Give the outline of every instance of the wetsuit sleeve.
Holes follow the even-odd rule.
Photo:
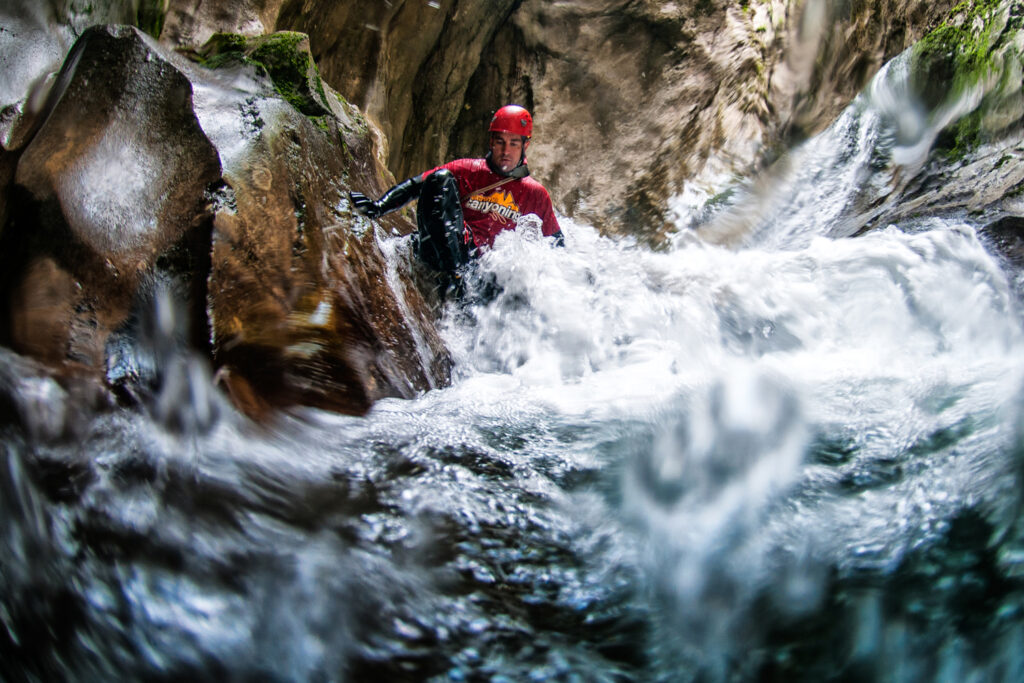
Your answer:
[[[402,207],[407,203],[418,196],[422,181],[419,176],[414,176],[392,187],[379,200],[371,200],[363,194],[355,191],[349,193],[350,199],[353,205],[358,211],[371,218],[376,218]]]

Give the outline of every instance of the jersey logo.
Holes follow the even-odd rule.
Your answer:
[[[477,194],[470,197],[466,202],[466,207],[484,213],[489,213],[499,223],[516,222],[522,214],[511,193],[504,191],[496,191],[486,196]]]

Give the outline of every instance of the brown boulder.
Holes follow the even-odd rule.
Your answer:
[[[79,363],[101,372],[105,365],[104,348],[108,334],[126,320],[142,276],[162,261],[175,262],[174,254],[194,241],[210,222],[204,192],[220,176],[217,154],[200,128],[191,107],[191,87],[187,79],[165,61],[139,31],[125,27],[97,27],[86,31],[73,49],[62,77],[67,83],[44,123],[18,159],[9,221],[4,231],[4,258],[11,323],[9,344],[55,363]]]
[[[215,96],[200,98],[196,113],[209,130],[224,131],[217,117],[242,115],[242,120],[252,122],[248,133],[210,133],[223,154],[225,186],[214,224],[209,306],[214,353],[227,386],[242,404],[259,404],[244,398],[253,386],[267,405],[313,405],[348,413],[364,413],[375,400],[387,396],[407,397],[447,382],[449,357],[433,327],[430,310],[406,271],[386,261],[377,240],[383,237],[366,219],[351,212],[346,194],[352,186],[376,195],[385,189],[380,179],[386,172],[377,160],[369,125],[361,115],[321,82],[307,91],[318,104],[298,105],[337,113],[310,118],[263,88],[260,78],[246,82],[254,59],[269,38],[259,38],[236,45],[244,59],[225,63],[209,75],[233,84],[230,90],[219,88]],[[281,48],[308,58],[308,42],[294,41],[295,33],[269,37],[282,42]],[[408,233],[413,227],[406,217],[393,214],[381,222],[395,233]],[[275,81],[275,87],[289,92],[301,90]],[[202,51],[224,56],[222,49]],[[311,79],[302,73],[300,86]]]
[[[360,114],[321,82],[303,35],[264,36],[213,70],[162,48],[138,30],[126,27],[93,27],[75,45],[53,96],[52,111],[17,161],[9,219],[2,234],[4,343],[55,366],[84,368],[138,395],[160,390],[167,369],[175,366],[160,333],[208,358],[237,404],[254,416],[298,404],[360,414],[382,396],[408,397],[448,381],[448,355],[433,326],[433,313],[410,279],[408,259],[383,256],[384,228],[394,236],[413,230],[407,214],[392,214],[378,228],[348,210],[348,187],[376,194],[391,180],[381,165],[376,132]],[[165,290],[182,300],[185,311],[168,331],[153,322]],[[277,59],[306,66],[298,70],[281,69]],[[295,99],[296,93],[311,103],[308,109]]]

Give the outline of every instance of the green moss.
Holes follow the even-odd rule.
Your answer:
[[[244,36],[238,34],[228,33],[214,33],[203,48],[203,53],[207,55],[215,55],[225,53],[238,53],[239,55],[244,52],[248,44],[248,39]]]
[[[141,0],[138,4],[136,12],[136,26],[147,33],[151,36],[158,39],[162,30],[165,18],[166,12],[165,0]]]
[[[200,53],[200,63],[209,68],[218,68],[231,64],[244,63],[252,65],[271,79],[278,94],[303,114],[312,117],[321,116],[329,113],[325,91],[319,72],[308,51],[300,47],[306,39],[305,34],[294,32],[281,32],[264,36],[249,38],[236,34],[219,33],[212,36]],[[312,72],[313,91],[310,87],[310,76]]]
[[[915,80],[926,95],[935,95],[952,87],[958,89],[975,84],[987,75],[992,63],[992,51],[995,42],[994,19],[1000,8],[998,0],[966,0],[955,7],[947,20],[915,45],[912,60],[912,67]]]
[[[940,134],[935,143],[935,150],[951,161],[959,160],[964,158],[981,143],[983,130],[981,125],[982,113],[977,110],[961,118]]]
[[[370,125],[368,121],[358,109],[350,111],[350,119],[356,126],[357,131],[364,134],[368,133],[370,129]],[[338,99],[342,102],[343,106],[349,104],[339,94]]]
[[[737,188],[736,186],[730,186],[707,200],[704,206],[705,210],[713,213],[726,206],[732,201],[735,196]]]
[[[326,116],[311,116],[310,119],[318,128],[325,132],[330,132],[330,127]]]
[[[261,66],[271,78],[278,93],[298,110],[307,115],[318,115],[323,113],[321,105],[313,100],[309,91],[308,77],[312,61],[309,53],[297,47],[306,37],[301,33],[279,33],[260,39],[258,46],[249,55],[250,60]]]
[[[225,66],[234,65],[248,61],[245,54],[248,41],[246,37],[237,34],[227,33],[215,33],[198,52],[190,55],[203,66],[210,69],[217,69]]]
[[[316,93],[319,96],[320,102],[324,103],[328,102],[322,79],[320,76],[318,67],[314,66],[314,77]]]
[[[959,159],[978,146],[985,131],[982,124],[986,107],[1002,96],[1007,86],[1005,75],[994,87],[990,82],[995,74],[1002,72],[1002,48],[1007,26],[1005,21],[1007,5],[997,0],[966,0],[952,9],[946,21],[914,46],[911,58],[912,83],[925,104],[933,109],[961,97],[972,88],[984,88],[986,92],[982,105],[950,126],[937,140],[936,150],[949,158]]]

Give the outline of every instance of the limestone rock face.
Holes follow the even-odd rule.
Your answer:
[[[296,0],[282,6],[276,27],[307,31],[326,79],[380,124],[389,142],[388,167],[401,179],[457,156],[478,156],[485,150],[487,121],[500,104],[517,101],[534,110],[537,131],[529,154],[534,175],[548,186],[558,209],[610,232],[638,235],[656,243],[674,227],[670,201],[689,183],[713,190],[722,177],[746,173],[768,162],[791,141],[816,132],[833,120],[883,62],[911,44],[945,13],[951,1],[889,0],[855,5],[780,0],[762,3],[587,0],[472,3],[401,1],[367,7]]]
[[[449,142],[465,102],[473,100],[469,86],[501,33],[515,30],[510,19],[517,4],[516,0],[492,0],[485,2],[398,0],[386,3],[366,3],[300,2],[293,0],[282,9],[277,28],[291,28],[311,34],[312,50],[327,80],[378,123],[389,142],[388,165],[397,178],[405,178],[448,160],[452,153],[482,155],[484,149],[454,150]],[[507,90],[488,103],[487,119],[511,92]]]
[[[837,2],[823,3],[805,3],[797,12],[789,11],[791,18],[784,26],[789,32],[788,36],[775,35],[775,57],[772,61],[770,100],[779,120],[776,125],[780,139],[801,139],[817,133],[832,122],[884,63],[911,46],[946,17],[954,2],[925,2],[921,0],[875,0],[851,5]],[[774,17],[787,10],[773,2],[770,14]],[[771,34],[773,29],[767,24],[757,24],[755,31],[764,26],[764,33]]]
[[[280,406],[309,405],[347,413],[363,413],[381,396],[410,396],[448,381],[448,355],[434,328],[431,310],[411,280],[409,264],[396,237],[413,229],[406,214],[393,214],[375,226],[348,209],[348,188],[379,194],[389,182],[371,124],[320,80],[305,37],[292,33],[240,42],[237,54],[218,53],[218,69],[167,50],[135,28],[99,25],[86,31],[73,47],[50,93],[44,117],[28,128],[29,142],[14,155],[9,216],[1,234],[3,343],[59,369],[74,368],[104,378],[124,396],[160,392],[173,351],[161,352],[169,341],[208,361],[237,405],[257,418]],[[184,313],[160,309],[167,289],[183,303]]]
[[[675,228],[672,200],[689,186],[713,193],[728,176],[742,175],[768,163],[789,144],[821,130],[847,105],[882,63],[908,46],[945,15],[953,0],[879,0],[856,4],[802,0],[653,2],[625,0],[567,0],[563,2],[496,0],[484,3],[402,0],[381,3],[340,3],[321,0],[170,0],[162,40],[198,46],[217,30],[254,34],[295,29],[310,35],[311,50],[327,81],[378,125],[388,143],[384,153],[389,170],[400,180],[459,156],[480,156],[486,149],[486,126],[495,108],[512,101],[532,108],[537,126],[529,157],[534,175],[550,188],[557,209],[609,232],[637,235],[655,244]]]
[[[550,186],[558,208],[609,231],[637,235],[655,244],[674,227],[671,202],[688,184],[713,193],[728,176],[746,174],[767,163],[794,140],[821,130],[847,105],[883,62],[903,49],[943,15],[950,3],[898,2],[859,5],[840,13],[838,4],[807,2],[732,3],[728,2],[644,3],[583,0],[555,3],[526,0],[513,16],[515,32],[501,34],[486,73],[482,68],[469,92],[469,107],[454,138],[477,136],[490,101],[500,98],[502,84],[513,97],[534,104],[537,133],[530,152],[535,174]]]
[[[494,0],[484,3],[460,3],[453,0],[399,0],[370,3],[345,3],[304,0],[236,0],[230,1],[170,0],[160,39],[171,44],[200,47],[219,31],[254,36],[279,30],[295,30],[311,36],[311,52],[328,83],[360,108],[377,124],[391,145],[385,152],[391,172],[403,178],[436,163],[448,153],[448,140],[460,114],[468,86],[496,33],[504,29],[517,2],[513,0]]]
[[[273,33],[277,18],[284,0],[234,0],[226,2],[222,0],[167,0],[161,31],[161,38],[170,44],[197,47],[203,45],[216,33],[234,33],[251,36]]]
[[[1020,18],[1024,9],[1019,3],[963,3],[954,8],[940,25],[886,67],[856,106],[850,107],[816,149],[831,149],[841,165],[856,157],[844,186],[834,188],[842,207],[842,221],[831,226],[830,237],[850,237],[890,224],[913,224],[937,216],[961,218],[979,227],[991,247],[1006,252],[1008,261],[1016,266],[1020,259],[1019,234],[1024,214],[1024,166],[1020,162],[1024,131],[1024,94],[1021,90],[1021,54],[1024,44]],[[736,202],[727,192],[718,206],[710,206],[698,228],[703,240],[728,245],[746,244],[769,224],[764,218],[791,208],[773,206],[773,197],[785,194],[794,183],[808,183],[799,152],[769,167],[753,181],[735,189]],[[800,205],[791,205],[799,216]]]

